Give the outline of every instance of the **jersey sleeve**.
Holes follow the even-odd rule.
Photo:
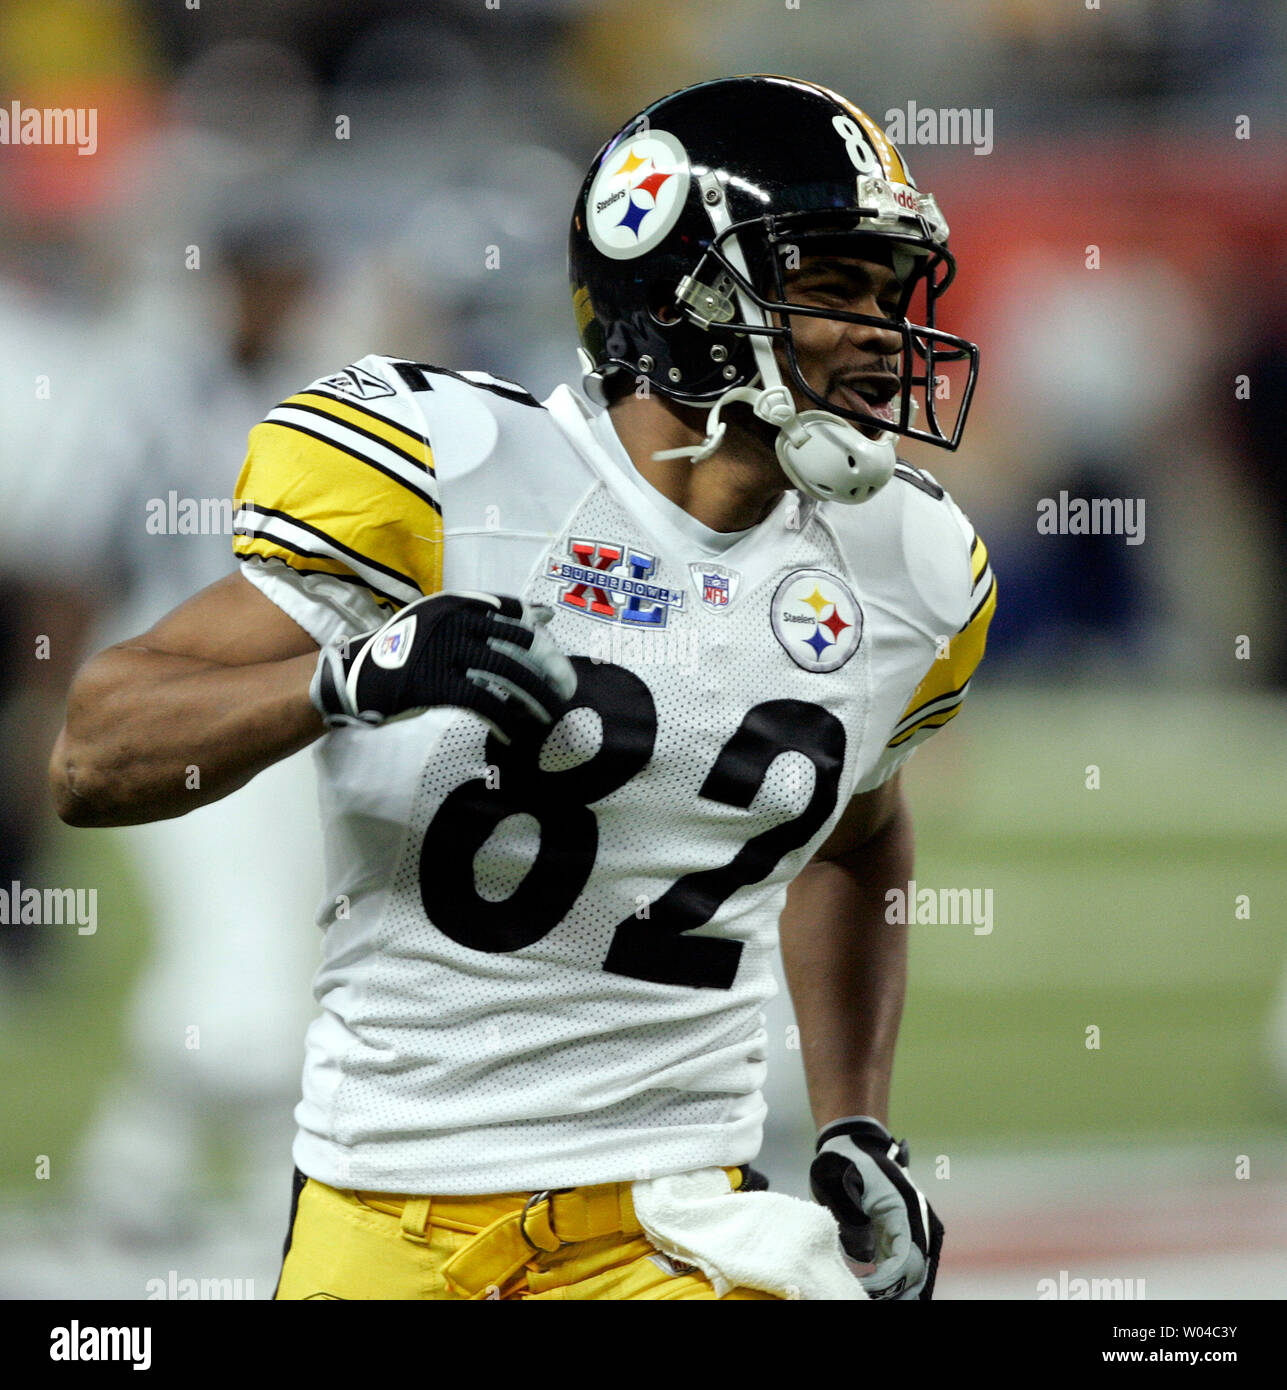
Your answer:
[[[407,603],[441,588],[443,534],[440,502],[432,452],[421,413],[392,363],[370,356],[336,374],[321,379],[279,405],[250,433],[248,451],[237,485],[237,520],[234,546],[243,574],[321,644],[371,629]]]
[[[941,501],[950,508],[961,543],[952,560],[953,626],[935,635],[933,656],[870,772],[856,788],[856,792],[868,792],[888,780],[902,767],[918,746],[958,715],[984,652],[988,628],[996,606],[997,586],[985,545],[970,521],[944,492]]]
[[[996,606],[997,586],[985,545],[969,521],[953,504],[953,509],[968,544],[969,584],[965,618],[958,630],[939,643],[934,660],[913,695],[886,747],[891,750],[909,747],[926,738],[954,718],[960,710],[984,652],[988,628]]]

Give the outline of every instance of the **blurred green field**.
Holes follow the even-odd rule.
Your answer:
[[[896,1077],[896,1127],[935,1133],[936,1142],[995,1144],[1250,1138],[1282,1127],[1283,1105],[1265,1063],[1265,1019],[1287,963],[1282,887],[1287,854],[1287,742],[1281,734],[1285,702],[1267,697],[1113,697],[979,688],[960,719],[913,758],[906,776],[918,827],[920,885],[993,889],[995,929],[984,937],[967,926],[914,927],[912,978]],[[37,1154],[65,1154],[121,1052],[125,1001],[147,950],[137,888],[111,834],[58,831],[44,881],[101,887],[99,929],[94,937],[61,936],[42,985],[0,985],[0,1187],[28,1186]],[[1093,1023],[1102,1031],[1099,1050],[1087,1050],[1084,1030]],[[1250,897],[1250,920],[1235,919],[1237,894]],[[1084,786],[1089,764],[1100,768],[1100,790]]]
[[[1287,968],[1282,892],[1287,861],[1287,744],[1282,733],[1285,702],[1269,697],[1095,697],[980,688],[951,730],[922,749],[905,774],[918,828],[918,883],[994,889],[994,931],[983,937],[966,925],[913,928],[912,979],[897,1069],[898,1124],[960,1141],[1027,1143],[1066,1139],[1202,1140],[1281,1129],[1286,1098],[1274,1085],[1266,1058],[1267,1015]],[[1235,917],[1235,898],[1250,897],[1250,919]],[[1086,1048],[1087,1026],[1100,1028],[1099,1050]],[[1089,765],[1099,767],[1100,790],[1085,787]]]
[[[111,832],[75,831],[56,823],[43,861],[29,876],[31,882],[98,888],[97,931],[80,937],[75,927],[41,928],[51,933],[51,944],[32,977],[0,973],[0,1157],[0,1188],[20,1186],[29,1193],[38,1154],[50,1157],[50,1189],[59,1190],[74,1139],[90,1115],[95,1099],[122,1057],[130,989],[146,957],[148,934],[141,894],[131,866]]]

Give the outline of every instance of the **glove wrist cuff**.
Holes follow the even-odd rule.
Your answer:
[[[886,1144],[894,1143],[893,1137],[885,1126],[873,1117],[865,1115],[858,1115],[839,1118],[829,1123],[820,1130],[817,1138],[815,1152],[820,1151],[826,1143],[835,1138],[843,1136],[858,1139],[867,1139]]]
[[[379,721],[378,716],[360,715],[350,708],[346,693],[347,667],[340,643],[326,645],[321,651],[309,688],[309,698],[313,706],[322,716],[325,723],[331,728],[357,725],[369,725]]]

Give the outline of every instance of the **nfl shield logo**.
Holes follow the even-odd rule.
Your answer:
[[[703,602],[709,606],[715,608],[726,607],[729,600],[729,580],[725,577],[716,574],[704,573],[703,578]]]
[[[715,612],[725,612],[735,600],[739,579],[738,573],[726,567],[706,561],[690,564],[691,580],[705,608]]]

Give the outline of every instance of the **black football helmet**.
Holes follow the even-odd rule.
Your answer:
[[[951,449],[959,444],[977,377],[978,347],[935,327],[935,306],[955,275],[946,222],[932,196],[919,191],[900,153],[866,114],[824,86],[767,74],[712,80],[681,90],[650,105],[607,142],[587,173],[572,219],[569,265],[587,394],[603,403],[605,379],[619,372],[680,403],[712,406],[703,445],[674,453],[703,459],[724,437],[719,411],[740,400],[776,429],[777,454],[790,480],[812,496],[844,502],[866,501],[893,474],[896,435]],[[856,410],[828,401],[806,382],[797,359],[791,321],[799,314],[891,328],[902,337],[899,396],[882,408]],[[805,256],[827,252],[880,260],[893,269],[902,290],[896,316],[888,319],[786,302],[785,274]],[[951,423],[939,421],[936,368],[950,361],[968,364]],[[791,383],[819,409],[798,411],[779,369],[774,344],[779,342]],[[909,321],[910,305],[923,292],[923,322]]]

